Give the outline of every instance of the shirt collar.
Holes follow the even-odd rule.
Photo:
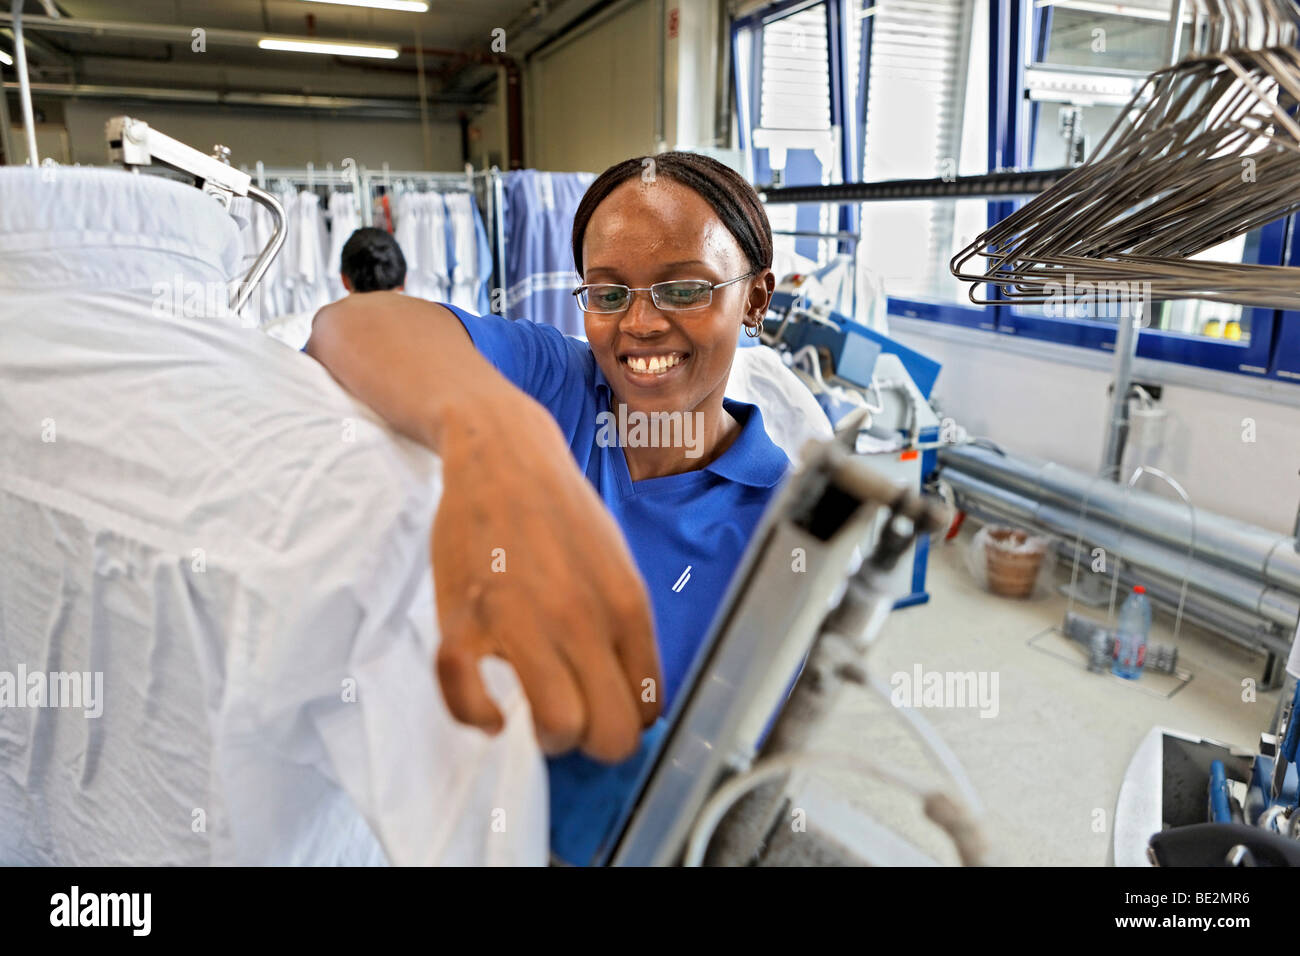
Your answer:
[[[735,482],[755,487],[770,488],[779,483],[788,471],[790,463],[784,452],[775,445],[767,434],[759,407],[724,398],[724,407],[741,425],[741,432],[726,451],[705,469]]]
[[[733,482],[759,488],[771,488],[781,481],[789,469],[790,463],[785,453],[772,442],[765,429],[761,412],[756,406],[724,398],[724,408],[741,424],[741,432],[723,454],[703,469]],[[593,361],[595,387],[598,393],[602,391],[606,409],[612,407],[612,390],[599,365]]]

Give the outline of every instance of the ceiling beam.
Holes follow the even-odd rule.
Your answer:
[[[193,28],[180,25],[35,16],[24,16],[22,22],[25,30],[92,36],[104,36],[189,44],[193,41]],[[400,42],[389,43],[317,36],[288,35],[216,28],[203,28],[205,42],[210,45],[256,47],[260,41],[266,39],[336,43],[360,46],[401,46]],[[0,24],[11,25],[13,20],[12,14],[0,12]]]
[[[362,113],[366,116],[412,118],[420,115],[417,100],[294,94],[250,91],[225,91],[145,87],[120,85],[40,83],[31,83],[32,95],[63,97],[135,100],[153,102],[179,102],[255,108],[296,109]],[[432,106],[458,110],[484,105],[480,101],[466,97],[453,99],[442,98],[432,101]],[[4,88],[16,90],[19,84],[11,81],[4,84]]]

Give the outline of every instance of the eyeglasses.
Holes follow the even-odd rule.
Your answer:
[[[668,311],[683,311],[703,309],[711,304],[713,290],[744,280],[754,275],[753,271],[741,276],[716,284],[702,279],[689,279],[660,282],[644,288],[632,288],[619,284],[584,284],[573,290],[583,311],[603,314],[618,313],[628,309],[636,292],[649,291],[656,308]]]

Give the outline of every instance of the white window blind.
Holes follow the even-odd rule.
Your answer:
[[[831,130],[830,72],[825,3],[819,3],[791,15],[763,25],[762,32],[759,127],[780,130]],[[795,230],[798,206],[792,204],[780,204],[767,207],[772,229],[780,231]],[[778,262],[788,262],[795,250],[796,239],[778,235],[773,238]],[[818,229],[829,229],[830,207],[822,207]],[[825,253],[829,251],[830,243],[817,243]]]
[[[967,112],[967,88],[971,65],[972,33],[987,32],[972,29],[975,0],[880,0],[871,5],[873,12],[862,181],[937,177],[984,169],[985,158],[962,154],[963,125]],[[870,203],[862,205],[863,249],[867,265],[883,276],[890,295],[928,298],[940,293],[945,285],[946,261],[953,247],[956,203],[949,201],[893,203]],[[984,73],[974,78],[986,85]]]
[[[831,118],[826,10],[824,4],[819,4],[765,25],[762,32],[762,70],[760,92],[760,126],[773,129],[796,129],[825,130],[831,128]]]

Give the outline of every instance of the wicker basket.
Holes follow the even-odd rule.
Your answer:
[[[1031,542],[1030,536],[1022,531],[1007,527],[989,528],[989,538],[985,544],[988,583],[991,591],[999,595],[1014,598],[1028,597],[1033,591],[1045,550],[1045,543]]]

